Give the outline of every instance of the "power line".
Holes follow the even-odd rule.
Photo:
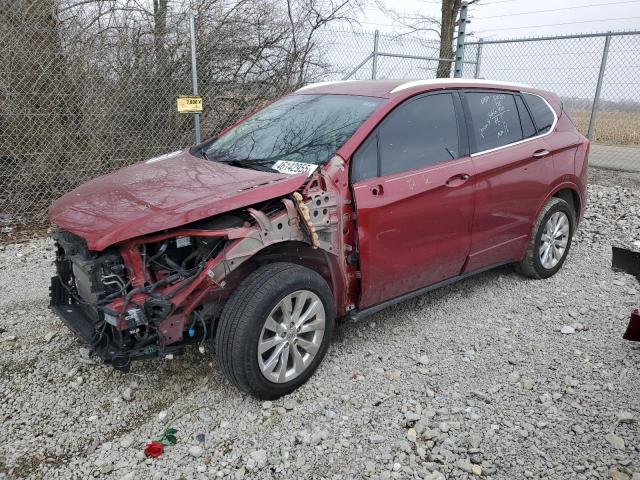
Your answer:
[[[639,0],[625,0],[627,1],[611,2],[594,4],[584,5],[580,7],[574,7],[576,6],[541,10],[538,10],[526,12],[522,12],[507,14],[494,15],[490,16],[473,17],[471,18],[477,20],[484,19],[507,17],[512,17],[521,15],[525,15],[541,13],[553,12],[565,10],[575,10],[578,8],[585,8],[601,6],[614,5],[634,3],[638,3]]]
[[[494,1],[483,3],[476,4],[476,6],[483,6],[496,4],[507,3],[515,1],[521,1],[519,0],[497,0],[495,1]]]
[[[519,29],[518,30],[534,28],[538,28],[554,26],[558,26],[591,23],[597,22],[618,21],[623,20],[640,19],[639,15],[634,17],[626,17],[614,18],[591,20],[571,22],[566,22],[550,24],[537,25],[500,28],[485,30],[475,31],[476,34],[488,32]]]

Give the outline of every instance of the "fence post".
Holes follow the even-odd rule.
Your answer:
[[[483,40],[481,37],[477,45],[476,58],[474,76],[475,79],[478,79],[480,74],[481,57],[482,53],[483,44]]]
[[[601,63],[594,98],[587,134],[587,139],[592,140],[594,132],[597,112],[599,105],[600,94],[604,76],[611,39],[611,35],[610,32],[605,38]]]
[[[374,36],[374,43],[372,57],[372,71],[371,78],[375,81],[377,74],[378,49],[379,37],[379,31],[375,29]]]
[[[465,36],[468,8],[468,4],[465,0],[461,5],[459,15],[455,57],[454,72],[454,78],[462,78],[463,66],[465,43]]]
[[[193,95],[197,97],[198,93],[197,67],[196,58],[196,50],[195,27],[195,11],[191,10],[189,19],[191,43],[191,62]],[[195,123],[195,143],[199,144],[201,140],[200,123],[200,113],[195,113],[194,121]]]

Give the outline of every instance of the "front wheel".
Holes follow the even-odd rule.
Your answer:
[[[251,274],[242,282],[226,304],[221,316],[216,337],[216,351],[219,364],[230,381],[246,392],[263,399],[273,399],[291,392],[307,381],[319,365],[327,350],[332,336],[335,318],[335,308],[331,291],[324,278],[314,271],[298,265],[285,263],[276,263],[262,266]]]
[[[540,213],[532,231],[525,257],[518,266],[518,270],[525,276],[538,279],[547,278],[555,274],[562,266],[565,261],[569,251],[575,227],[575,216],[573,208],[564,200],[560,198],[554,197],[549,200]]]

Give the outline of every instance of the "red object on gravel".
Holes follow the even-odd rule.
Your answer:
[[[153,458],[157,458],[163,454],[164,450],[164,446],[161,442],[154,441],[147,443],[144,452],[147,457]]]
[[[634,309],[631,314],[630,320],[626,331],[623,337],[623,339],[631,341],[640,341],[640,312],[638,309]]]

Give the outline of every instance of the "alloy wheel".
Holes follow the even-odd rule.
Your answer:
[[[308,290],[298,290],[284,297],[273,309],[267,317],[261,332],[258,343],[257,354],[260,369],[265,378],[274,383],[283,383],[291,381],[301,375],[313,361],[321,346],[324,335],[326,319],[324,306],[318,295]]]
[[[562,259],[567,247],[569,236],[570,223],[567,214],[562,211],[557,211],[550,216],[545,225],[541,238],[539,249],[539,256],[542,266],[546,269],[553,269]]]

